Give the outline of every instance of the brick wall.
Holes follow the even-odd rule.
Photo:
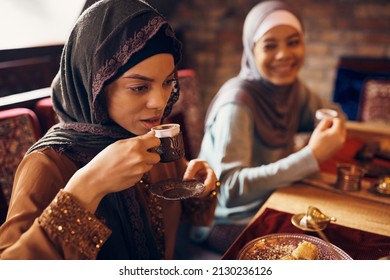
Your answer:
[[[305,38],[307,54],[304,67],[301,72],[301,77],[307,82],[310,87],[324,97],[330,99],[332,98],[335,72],[340,57],[345,56],[370,57],[379,57],[390,58],[390,0],[286,0],[300,9],[304,21],[306,32]],[[179,0],[176,5],[174,12],[170,14],[169,19],[182,38],[184,45],[185,55],[182,66],[194,68],[197,72],[200,82],[203,101],[206,106],[225,80],[238,73],[240,64],[242,49],[241,37],[243,22],[247,13],[258,1],[252,0]]]

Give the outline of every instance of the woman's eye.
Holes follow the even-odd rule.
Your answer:
[[[129,89],[135,92],[143,92],[147,90],[148,88],[148,87],[143,85],[141,86],[133,86],[129,87]]]
[[[275,44],[267,44],[263,46],[263,49],[266,51],[270,51],[276,49],[277,45]]]
[[[291,46],[296,46],[300,45],[301,41],[302,40],[297,39],[296,40],[292,40],[288,42],[288,45]]]
[[[165,83],[165,85],[170,86],[172,86],[178,81],[174,78],[170,79],[168,79]]]

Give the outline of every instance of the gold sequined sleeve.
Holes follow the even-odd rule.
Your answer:
[[[77,250],[80,255],[87,259],[95,259],[100,249],[111,233],[111,230],[95,216],[79,205],[77,201],[68,193],[62,190],[60,191],[52,202],[43,212],[39,219],[39,224],[52,239],[57,241],[63,247],[64,252]]]

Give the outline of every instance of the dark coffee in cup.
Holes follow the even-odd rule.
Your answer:
[[[152,128],[153,131],[155,131],[155,136],[160,138],[161,144],[154,150],[159,154],[161,158],[161,162],[169,162],[177,160],[183,157],[185,154],[183,139],[179,124],[164,124]]]

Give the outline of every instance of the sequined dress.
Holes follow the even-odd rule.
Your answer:
[[[15,176],[14,190],[11,199],[7,220],[0,228],[0,259],[131,259],[135,258],[144,259],[174,259],[175,233],[180,222],[184,220],[192,222],[197,225],[208,225],[212,222],[216,199],[191,199],[183,201],[167,201],[156,197],[149,192],[148,187],[152,182],[175,176],[181,176],[186,168],[184,159],[175,163],[159,164],[136,185],[136,197],[121,195],[121,199],[117,199],[118,195],[113,196],[104,208],[99,206],[96,213],[91,213],[79,205],[77,201],[69,194],[62,190],[71,176],[77,171],[78,167],[76,163],[63,154],[59,154],[50,148],[46,148],[30,154],[23,160]],[[127,209],[126,205],[137,200],[140,212],[147,216],[148,223],[143,225],[135,224],[123,214],[123,209]],[[152,235],[145,235],[143,229],[147,226],[152,228]],[[156,244],[156,252],[147,252],[151,244]],[[130,231],[123,230],[129,226]],[[47,171],[39,173],[42,169]]]

